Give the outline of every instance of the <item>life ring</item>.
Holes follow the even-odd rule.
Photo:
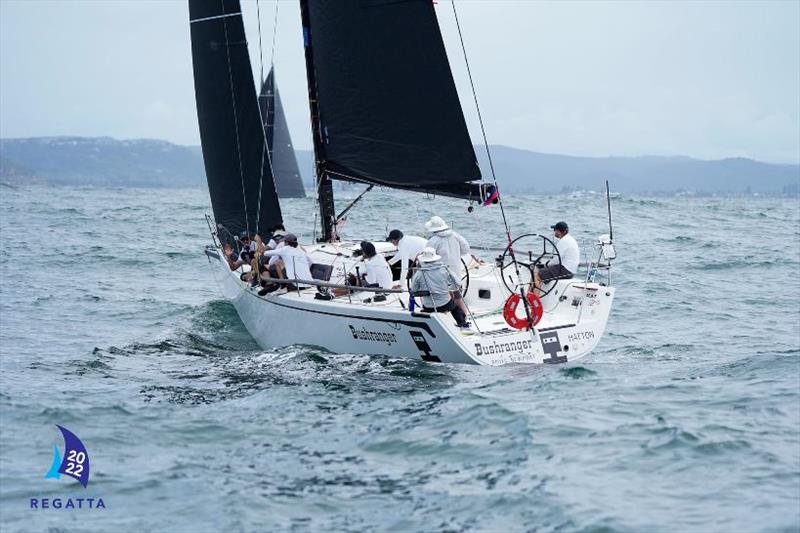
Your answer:
[[[521,330],[530,328],[527,316],[521,318],[517,316],[516,311],[522,300],[520,294],[514,292],[506,301],[503,310],[503,316],[508,325],[513,328]],[[533,323],[531,327],[539,323],[543,315],[543,307],[541,299],[532,292],[528,292],[526,296],[529,304],[531,318]]]

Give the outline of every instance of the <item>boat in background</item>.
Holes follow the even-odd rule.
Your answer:
[[[275,70],[273,65],[262,85],[259,97],[259,108],[271,161],[271,166],[277,192],[279,198],[305,198],[306,194],[287,123],[275,77]]]
[[[348,286],[346,277],[359,266],[358,241],[340,241],[336,227],[354,204],[335,214],[332,180],[362,183],[370,190],[374,185],[465,199],[469,204],[502,203],[496,183],[483,182],[450,69],[433,2],[389,2],[378,0],[300,0],[309,100],[315,159],[316,194],[320,211],[320,237],[305,247],[313,260],[311,280],[281,280],[284,289],[263,295],[241,278],[242,271],[232,271],[220,250],[224,242],[237,246],[240,232],[267,234],[268,228],[283,222],[266,135],[258,135],[257,101],[239,0],[189,0],[189,7],[196,100],[204,159],[216,225],[211,225],[214,243],[204,250],[225,298],[233,304],[248,331],[264,349],[296,344],[315,345],[334,352],[414,358],[437,362],[501,365],[512,363],[561,363],[583,357],[597,345],[606,327],[614,295],[609,275],[614,252],[610,236],[600,236],[585,277],[550,282],[540,300],[528,291],[533,267],[561,260],[552,241],[544,235],[525,235],[512,240],[508,224],[497,230],[509,243],[493,264],[468,265],[464,295],[473,327],[468,333],[457,327],[449,314],[420,312],[411,306],[414,297],[404,288],[386,289]],[[388,256],[397,252],[392,244],[379,241],[376,252]],[[342,296],[325,295],[326,289],[347,289]]]

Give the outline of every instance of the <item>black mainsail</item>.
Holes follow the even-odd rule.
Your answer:
[[[283,222],[267,151],[247,45],[239,0],[189,0],[189,8],[196,103],[205,167],[215,221],[226,229],[218,233],[222,241],[231,241],[233,236],[245,231],[264,235],[270,227]]]
[[[273,67],[262,85],[259,97],[259,107],[269,150],[270,150],[275,185],[279,198],[305,198],[305,192],[286,119],[277,86]]]
[[[481,176],[464,118],[433,5],[432,0],[301,0],[301,4],[319,195],[323,221],[323,238],[330,238],[329,223],[332,210],[329,179],[342,179],[411,190],[480,199],[480,188],[476,182]]]

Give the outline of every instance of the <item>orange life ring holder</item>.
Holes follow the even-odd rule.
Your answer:
[[[519,330],[530,328],[527,316],[519,317],[516,313],[518,307],[521,302],[521,296],[517,293],[513,293],[506,301],[503,310],[503,316],[508,325]],[[532,322],[531,327],[539,323],[543,315],[543,307],[541,299],[536,295],[529,291],[526,296],[529,305]]]

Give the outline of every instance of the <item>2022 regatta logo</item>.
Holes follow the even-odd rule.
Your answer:
[[[59,451],[58,446],[54,444],[54,451],[53,460],[50,468],[44,478],[51,478],[60,479],[62,474],[72,477],[77,480],[86,488],[88,484],[90,471],[90,463],[87,449],[81,440],[73,433],[64,427],[57,425],[62,434],[64,441],[65,454],[62,461]]]
[[[90,472],[90,463],[88,451],[83,442],[71,431],[57,424],[64,441],[64,453],[62,458],[58,445],[54,445],[52,462],[50,468],[45,475],[45,479],[60,479],[62,475],[71,477],[79,482],[86,489],[88,485]],[[107,507],[101,497],[82,497],[78,498],[68,497],[64,498],[60,497],[50,498],[42,497],[38,498],[30,498],[30,509],[103,509]]]

